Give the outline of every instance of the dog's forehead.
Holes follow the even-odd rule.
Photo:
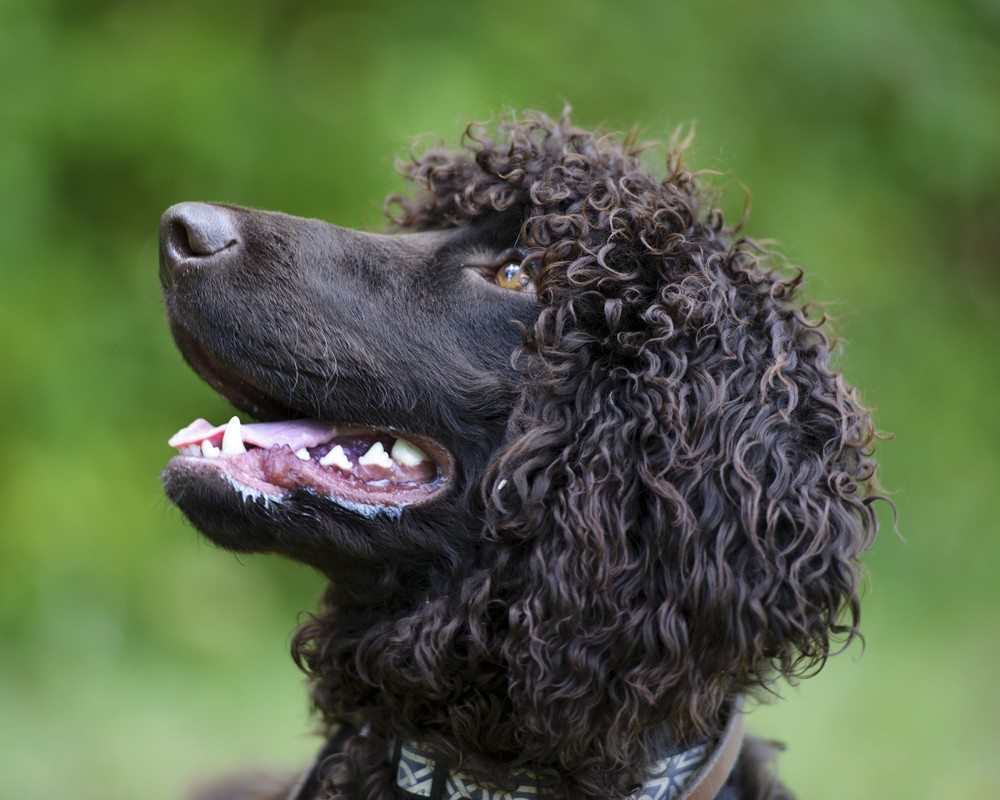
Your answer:
[[[395,234],[394,238],[413,247],[441,253],[456,252],[474,248],[485,248],[500,250],[508,248],[515,244],[519,236],[523,219],[522,215],[518,210],[510,209],[505,211],[486,214],[468,224],[426,231],[401,231]]]

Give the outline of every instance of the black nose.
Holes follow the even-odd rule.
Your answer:
[[[166,282],[172,281],[172,275],[180,266],[208,264],[215,255],[238,243],[232,212],[228,209],[204,203],[188,202],[174,205],[166,210],[160,219],[160,238],[161,278]]]

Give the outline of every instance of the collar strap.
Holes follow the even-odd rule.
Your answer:
[[[655,762],[644,785],[630,795],[628,800],[714,800],[731,773],[742,745],[743,731],[741,704],[738,699],[734,704],[721,737],[714,743],[706,741],[690,748],[673,748]],[[390,755],[397,786],[409,800],[537,800],[541,797],[535,777],[529,772],[510,776],[518,785],[513,790],[503,790],[478,783],[473,777],[461,772],[449,770],[435,761],[433,754],[414,743],[393,741],[390,745]]]
[[[531,773],[514,774],[510,777],[517,785],[509,790],[482,784],[468,774],[447,769],[436,763],[431,753],[410,742],[392,742],[391,747],[392,758],[396,766],[396,785],[409,800],[538,800],[541,796],[535,776]],[[684,787],[710,755],[710,744],[706,742],[691,748],[676,748],[656,762],[645,785],[631,796],[632,800],[679,800]]]
[[[690,748],[675,748],[662,756],[654,765],[645,784],[630,795],[628,800],[715,800],[734,768],[743,742],[742,699],[736,698],[724,729],[717,743],[705,742]],[[409,800],[539,800],[538,786],[531,773],[517,774],[518,786],[510,792],[478,784],[470,775],[447,769],[435,761],[431,753],[412,743],[393,740],[390,744],[390,757],[397,787]],[[326,771],[325,763],[329,757],[341,751],[348,738],[358,732],[353,726],[342,724],[335,728],[311,768],[289,794],[287,800],[313,800],[318,797]]]
[[[688,783],[676,800],[714,800],[725,785],[736,763],[743,743],[744,733],[742,705],[742,697],[738,697],[734,700],[729,718],[722,734],[709,757]]]

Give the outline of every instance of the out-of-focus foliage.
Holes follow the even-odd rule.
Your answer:
[[[621,129],[640,121],[651,137],[695,121],[699,132],[689,161],[732,178],[728,206],[739,209],[741,183],[753,188],[751,234],[777,238],[790,259],[806,267],[810,294],[830,302],[846,345],[841,363],[896,438],[882,447],[883,476],[899,507],[901,539],[888,526],[867,561],[872,580],[863,618],[869,646],[834,659],[823,673],[751,716],[750,728],[790,743],[781,771],[808,798],[992,798],[1000,778],[996,736],[1000,541],[998,537],[997,310],[1000,261],[1000,6],[990,0],[785,2],[359,2],[353,3],[0,0],[0,797],[168,798],[195,777],[247,763],[294,765],[314,749],[300,677],[284,653],[297,613],[313,604],[320,582],[303,568],[265,558],[234,559],[206,545],[162,499],[157,479],[170,433],[196,416],[223,419],[228,407],[185,367],[166,333],[156,278],[156,222],[161,209],[181,199],[217,199],[364,226],[381,225],[380,198],[400,185],[391,165],[416,134],[436,133],[453,142],[465,122],[515,106],[557,111],[568,99],[579,122]]]

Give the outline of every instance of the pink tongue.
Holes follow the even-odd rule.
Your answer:
[[[327,422],[309,419],[245,424],[241,425],[244,444],[265,448],[280,445],[287,445],[294,451],[307,447],[315,447],[330,440],[337,432],[336,427]],[[197,419],[170,438],[168,444],[175,448],[198,444],[208,439],[217,446],[220,444],[225,426],[214,426],[205,419]]]

